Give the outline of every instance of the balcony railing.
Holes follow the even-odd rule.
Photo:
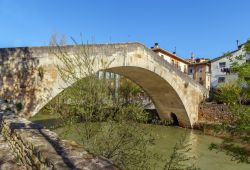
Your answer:
[[[230,74],[231,73],[231,69],[229,68],[221,68],[221,72],[225,72],[226,74]]]

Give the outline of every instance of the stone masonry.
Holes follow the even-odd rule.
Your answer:
[[[8,144],[5,140],[1,134],[0,135],[0,170],[25,170],[26,168],[19,162],[18,161],[13,153],[12,151],[11,153],[11,149]]]
[[[159,114],[162,119],[170,119],[172,112],[176,115],[180,124],[188,127],[192,126],[198,119],[198,112],[199,104],[208,96],[208,91],[185,74],[164,60],[150,49],[139,43],[119,43],[115,44],[98,44],[78,46],[63,46],[60,50],[55,47],[32,47],[10,48],[0,48],[0,96],[7,99],[21,101],[23,108],[19,113],[29,117],[35,114],[53,98],[63,90],[71,85],[64,82],[60,76],[57,67],[61,63],[56,56],[61,51],[65,52],[70,58],[74,58],[78,55],[82,55],[82,51],[86,52],[88,57],[95,58],[94,66],[93,70],[98,71],[103,69],[126,77],[139,85],[151,98]],[[84,72],[78,62],[74,68],[76,73]],[[110,63],[105,69],[100,63]],[[80,79],[85,77],[78,77]]]
[[[113,165],[110,161],[104,158],[96,156],[87,152],[84,148],[72,141],[63,140],[59,139],[57,134],[47,129],[44,129],[41,125],[35,124],[31,122],[26,119],[19,116],[15,112],[17,109],[18,104],[15,104],[16,102],[5,100],[0,100],[0,170],[21,170],[25,169],[30,170],[64,170],[68,169],[72,170],[76,169],[91,170],[100,170],[98,169],[110,170],[119,169]]]
[[[229,122],[233,121],[233,116],[229,109],[228,105],[223,104],[209,103],[204,103],[200,105],[199,110],[199,122],[209,122],[218,123]]]

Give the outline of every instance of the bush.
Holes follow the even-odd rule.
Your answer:
[[[237,81],[230,81],[232,82],[225,83],[221,83],[218,87],[215,92],[215,100],[219,103],[234,104],[239,101],[241,96],[242,88]]]

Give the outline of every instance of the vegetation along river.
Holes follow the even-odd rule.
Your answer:
[[[218,143],[222,141],[222,139],[215,137],[203,134],[199,131],[193,130],[186,130],[182,128],[156,125],[147,125],[154,131],[152,132],[155,137],[155,145],[150,148],[153,152],[161,155],[164,157],[168,158],[171,154],[173,152],[173,148],[177,142],[179,142],[182,137],[186,133],[187,137],[186,139],[189,144],[191,144],[191,149],[188,154],[195,157],[190,160],[191,162],[195,163],[196,167],[200,168],[203,170],[250,170],[250,164],[238,163],[232,160],[232,158],[223,152],[218,152],[214,150],[210,150],[208,149],[211,143]],[[30,119],[33,121],[42,124],[46,127],[51,127],[55,123],[57,119],[52,115],[40,115],[38,114],[34,117]],[[77,142],[77,135],[73,132],[66,136],[67,139],[76,140]],[[60,127],[62,128],[52,129],[59,134],[59,135],[65,131],[64,127]],[[156,167],[156,169],[162,169],[165,163],[159,162],[159,167]],[[140,124],[137,125],[140,126]]]

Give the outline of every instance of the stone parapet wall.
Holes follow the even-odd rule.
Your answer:
[[[26,169],[16,158],[10,150],[11,150],[9,146],[4,139],[0,133],[0,170],[24,170]]]
[[[100,169],[118,169],[107,159],[95,156],[89,153],[81,147],[75,143],[65,140],[61,140],[56,133],[44,128],[25,119],[15,115],[11,114],[7,115],[0,112],[0,121],[1,125],[0,127],[1,133],[18,160],[28,169],[45,169],[43,170],[52,169],[56,169],[60,170],[69,169],[84,169],[88,170],[93,169],[97,170]]]

